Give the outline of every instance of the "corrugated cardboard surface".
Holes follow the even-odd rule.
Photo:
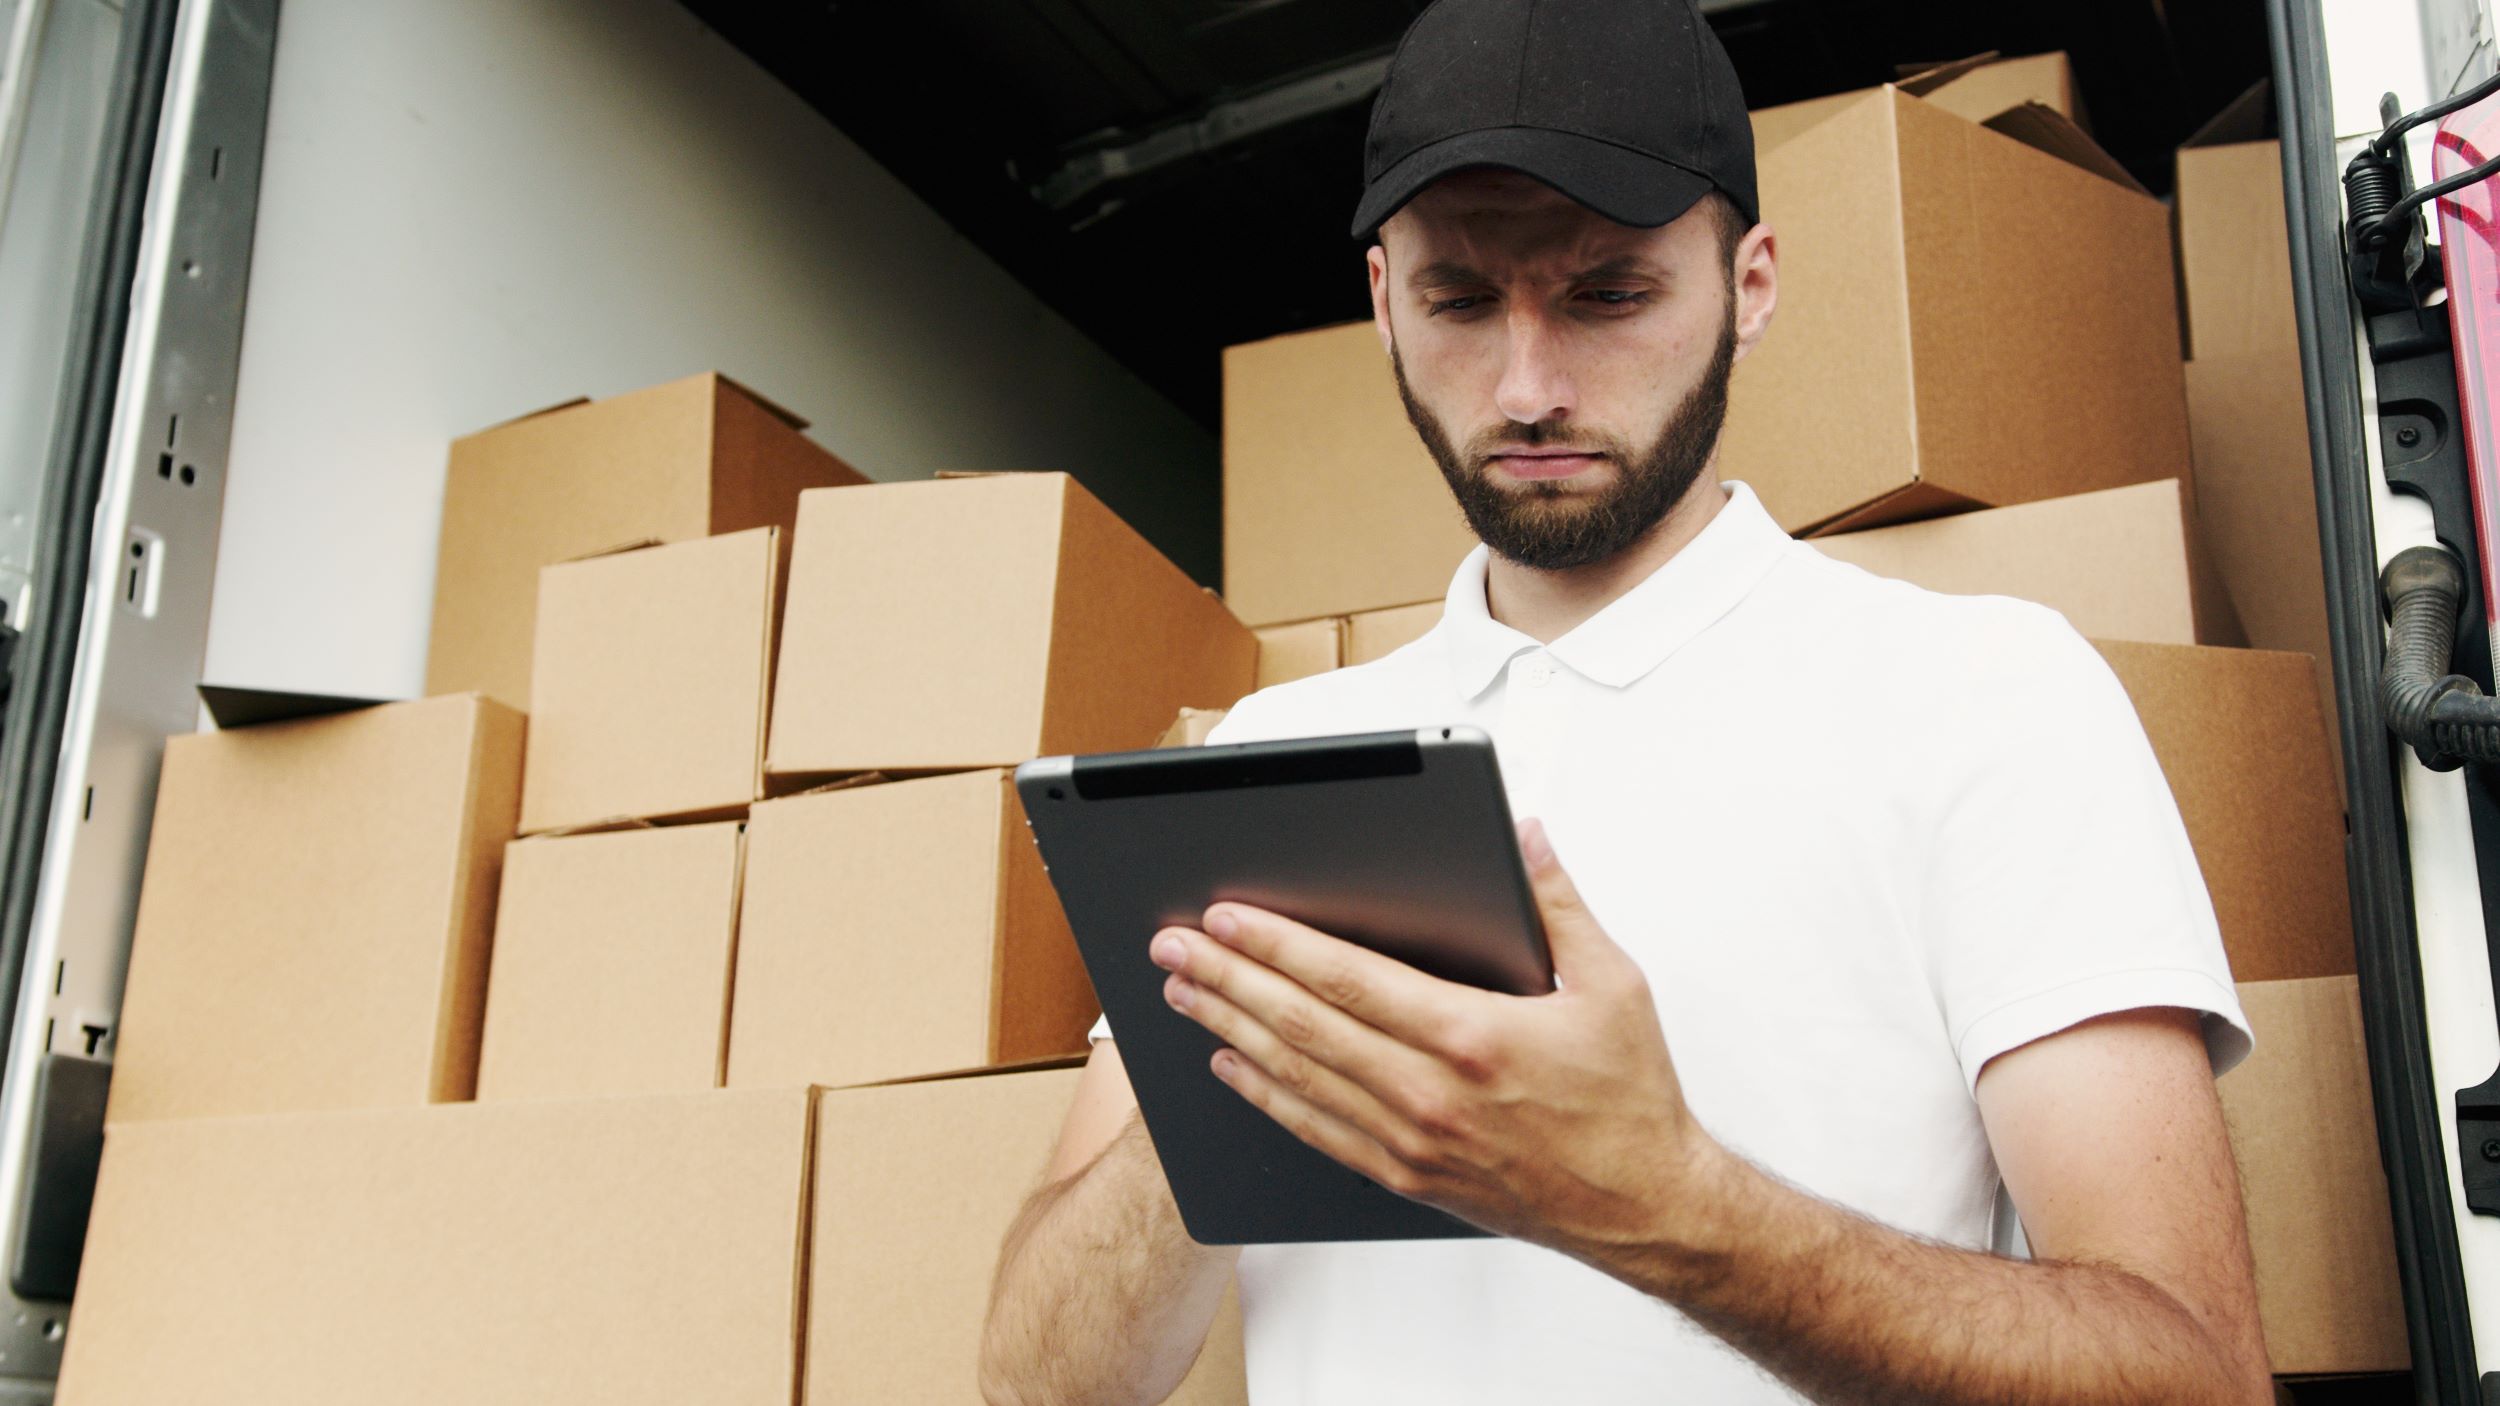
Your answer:
[[[1893,89],[1878,92],[1766,155],[1760,164],[1765,215],[1782,230],[1782,307],[1778,326],[1736,373],[1721,472],[1752,482],[1777,521],[1790,530],[1843,530],[1932,515],[1969,503],[2001,505],[2180,475],[2189,457],[2166,210],[2147,195]],[[2030,129],[2085,141],[2044,109],[2027,109]]]
[[[1164,748],[1205,745],[1208,735],[1226,715],[1227,710],[1184,708],[1156,744],[1157,748]]]
[[[2303,380],[2296,347],[2287,341],[2274,350],[2202,357],[2186,367],[2199,509],[2217,567],[2254,646],[2307,653],[2312,659],[2321,702],[2333,713],[2335,698]],[[2340,758],[2340,735],[2330,726],[2329,747]]]
[[[2394,1253],[2386,1182],[2380,1167],[2355,978],[2242,983],[2238,995],[2256,1037],[2253,1055],[2218,1085],[2239,1166],[2257,1274],[2259,1306],[2273,1368],[2278,1373],[2362,1372],[2405,1368],[2409,1355]]]
[[[2147,194],[1913,100],[1896,101],[1901,143],[1921,478],[1993,506],[2180,475],[2190,460],[2167,210]]]
[[[1357,614],[1348,618],[1345,662],[1348,666],[1372,662],[1421,637],[1438,623],[1445,606],[1441,599],[1422,603]]]
[[[719,1086],[724,1060],[742,851],[742,827],[735,822],[522,840],[507,847],[478,1079],[478,1099],[560,1098],[698,1091]]]
[[[978,1401],[977,1364],[991,1278],[1002,1240],[1049,1154],[1082,1072],[1072,1069],[829,1092],[821,1101],[806,1380],[809,1406]],[[1176,1406],[1222,1406],[1247,1400],[1238,1311],[1229,1296],[1190,1375],[1168,1400]]]
[[[2185,292],[2189,354],[2192,359],[2226,355],[2296,353],[2297,339],[2279,142],[2259,141],[2184,148],[2177,153],[2175,202],[2180,273]]]
[[[172,739],[167,744],[117,1046],[109,1116],[114,1122],[236,1113],[395,1106],[468,1098],[474,1087],[480,1017],[500,863],[517,811],[524,724],[519,713],[471,694]]]
[[[1254,632],[1258,642],[1256,688],[1263,688],[1335,669],[1341,665],[1344,645],[1342,619],[1333,617],[1260,628]]]
[[[723,377],[714,406],[714,456],[708,536],[769,527],[778,528],[782,570],[786,574],[799,493],[812,488],[863,484],[869,480],[860,472],[797,432],[808,423]]]
[[[2001,594],[2035,601],[2059,610],[2082,633],[2097,638],[2183,644],[2237,645],[2247,642],[2197,534],[2183,482],[2173,479],[1851,533],[1816,537],[1812,543],[1830,557],[1947,594]]]
[[[1004,771],[980,771],[798,796],[758,804],[750,822],[727,1071],[730,1086],[851,1085],[1085,1051],[1085,1032],[1099,1012],[1066,923]]]
[[[2119,161],[2104,150],[2072,120],[2041,103],[2025,103],[1986,119],[1980,124],[2133,192],[2150,196],[2150,192]]]
[[[541,567],[636,542],[669,542],[769,525],[789,528],[801,488],[865,481],[856,471],[803,436],[790,420],[726,378],[707,373],[639,391],[529,416],[454,441],[450,450],[426,680],[429,695],[476,689],[516,707],[529,707],[532,632]]]
[[[443,1406],[599,1402],[606,1406],[786,1406],[796,1395],[812,1132],[810,1091],[784,1090],[121,1125],[109,1133],[59,1399],[74,1406]]]
[[[2134,702],[2181,811],[2216,910],[2234,978],[2246,982],[2345,975],[2356,970],[2345,870],[2343,810],[2307,658],[2278,652],[2100,641],[2099,647]]]
[[[1720,475],[1749,481],[1781,526],[1791,531],[1850,509],[1897,481],[1918,457],[1909,413],[1913,390],[1906,257],[1902,243],[1900,161],[1892,105],[1869,96],[1758,159],[1763,216],[1779,228],[1780,301],[1774,327],[1735,370],[1721,448]]]
[[[1181,706],[1226,706],[1250,689],[1255,672],[1256,640],[1227,611],[1066,475],[1035,473],[894,484],[803,494],[775,696],[768,769],[780,790],[824,776],[871,770],[899,772],[1013,765],[1045,753],[1146,747]]]
[[[1064,494],[1054,476],[1034,475],[889,484],[802,494],[775,686],[777,703],[766,766],[774,776],[959,765],[972,756],[1003,765],[1037,755]]]
[[[621,818],[667,819],[733,815],[760,795],[777,587],[778,529],[764,528],[548,566],[542,574],[534,673],[534,707],[521,820],[527,834]]]
[[[1984,122],[2004,112],[2032,103],[2040,104],[2070,119],[2081,129],[2090,126],[2074,85],[2071,65],[2063,51],[1997,60],[1974,68],[1933,89],[1919,94],[1928,102],[1971,121]]]
[[[1066,1055],[1085,1055],[1091,1048],[1084,1034],[1101,1013],[1056,890],[1043,863],[1010,774],[1001,773],[995,846],[1001,858],[1000,895],[989,1002],[993,1011],[990,1052],[978,1059],[927,1072],[1019,1064]]]
[[[1920,81],[1925,74],[1906,79],[1898,86],[1973,122],[1982,122],[2008,109],[2032,102],[2043,104],[2081,123],[2083,116],[2065,54],[2052,53],[1973,64],[1954,64],[1935,71],[1944,81],[1932,84]],[[1859,90],[1757,110],[1751,114],[1757,155],[1781,144],[1866,96],[1870,90]]]
[[[1388,359],[1373,325],[1367,320],[1230,347],[1224,355],[1224,549],[1226,601],[1245,623],[1261,625],[1347,613],[1438,596],[1475,540],[1398,399]]]
[[[1061,479],[1066,498],[1048,668],[1049,691],[1040,740],[1041,755],[1149,747],[1179,706],[1228,708],[1255,687],[1258,641],[1218,598],[1190,579],[1070,477]]]

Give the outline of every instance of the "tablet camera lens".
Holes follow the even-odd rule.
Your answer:
[[[1049,799],[1055,801],[1064,799],[1064,794],[1061,788],[1054,786],[1047,789],[1046,794]]]

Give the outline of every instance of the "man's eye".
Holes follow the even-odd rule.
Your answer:
[[[1648,301],[1649,295],[1644,291],[1615,289],[1590,290],[1589,295],[1605,306],[1614,307],[1636,306]]]
[[[1438,300],[1428,300],[1428,316],[1436,316],[1446,312],[1465,312],[1484,300],[1482,295],[1465,295],[1460,297]]]

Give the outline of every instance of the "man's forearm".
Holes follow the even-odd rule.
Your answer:
[[[1784,1185],[1732,1154],[1715,1150],[1703,1159],[1689,1204],[1713,1206],[1708,1225],[1651,1243],[1584,1252],[1591,1264],[1675,1306],[1808,1397],[1827,1406],[2026,1402],[2077,1406],[2144,1401],[2241,1406],[2268,1400],[2261,1374],[2242,1364],[2176,1298],[2136,1274],[2096,1265],[2028,1262],[1932,1244],[1864,1219]]]
[[[1032,1200],[1005,1239],[984,1336],[980,1380],[993,1406],[1126,1406],[1160,1402],[1178,1385],[1194,1360],[1231,1277],[1239,1250],[1201,1246],[1187,1236],[1142,1123],[1134,1117],[1093,1165]]]

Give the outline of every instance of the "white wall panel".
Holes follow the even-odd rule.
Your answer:
[[[1040,303],[805,104],[669,0],[289,0],[283,9],[206,669],[210,680],[368,696],[411,696],[421,688],[446,442],[455,435],[573,395],[601,396],[716,367],[813,420],[815,437],[874,478],[921,477],[940,470],[1069,469],[1202,580],[1214,580],[1218,495],[1215,439]],[[939,55],[824,55],[830,64],[916,63],[943,71]]]

